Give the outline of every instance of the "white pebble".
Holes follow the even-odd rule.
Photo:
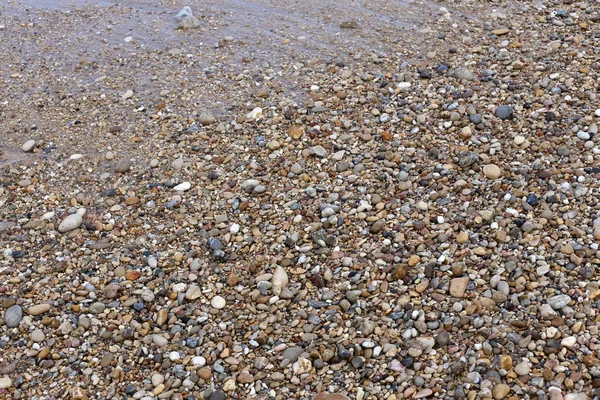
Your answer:
[[[223,297],[219,296],[215,296],[211,301],[211,306],[216,309],[222,309],[225,307],[226,303],[225,299]]]
[[[189,182],[183,182],[183,183],[176,185],[173,189],[177,191],[186,191],[190,189],[191,187],[191,183]]]

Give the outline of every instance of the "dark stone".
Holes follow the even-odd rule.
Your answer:
[[[222,390],[218,390],[214,392],[213,392],[210,397],[209,400],[226,400],[226,395]]]
[[[400,361],[401,364],[407,368],[412,369],[414,365],[414,358],[412,357],[406,357]]]
[[[352,357],[351,364],[352,364],[354,368],[358,369],[362,367],[364,365],[364,361],[363,357],[354,357],[353,359]]]
[[[533,194],[529,194],[531,195],[527,196],[526,202],[533,207],[537,206],[539,204],[539,200],[537,195]]]

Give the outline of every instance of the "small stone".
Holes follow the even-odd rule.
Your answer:
[[[497,107],[494,113],[495,116],[500,119],[505,120],[511,118],[513,114],[513,110],[511,106],[504,105],[500,105],[502,106]]]
[[[311,371],[312,367],[312,363],[308,359],[304,358],[300,358],[293,364],[292,368],[295,374],[300,375],[305,374]]]
[[[33,331],[30,336],[31,340],[35,342],[41,342],[45,340],[45,335],[43,331],[39,329],[37,329]]]
[[[22,146],[22,151],[27,152],[31,152],[35,148],[36,142],[35,140],[27,140]]]
[[[236,384],[234,379],[230,379],[226,381],[225,382],[222,387],[223,391],[228,392],[234,391],[236,388]]]
[[[568,304],[571,300],[570,296],[566,295],[562,294],[564,295],[557,295],[552,297],[547,300],[547,304],[551,306],[553,310],[561,309],[567,306]]]
[[[500,383],[501,384],[496,384],[492,390],[492,395],[495,400],[501,400],[505,398],[510,392],[510,388],[508,385]]]
[[[130,170],[132,164],[131,160],[127,159],[120,159],[115,166],[115,172],[118,173],[124,173]]]
[[[509,33],[511,31],[507,28],[498,28],[500,29],[495,29],[491,31],[491,33],[497,36],[505,35]]]
[[[381,219],[380,219],[376,221],[375,221],[371,227],[370,229],[371,233],[377,234],[381,232],[386,227],[386,223],[385,220]]]
[[[210,395],[209,400],[226,400],[227,396],[222,390],[217,390]]]
[[[244,370],[240,372],[236,378],[237,382],[241,384],[247,384],[252,383],[254,382],[254,378],[250,372],[246,370]]]
[[[428,397],[432,395],[433,394],[433,390],[429,388],[425,388],[416,393],[414,397],[412,398],[417,399],[423,399]]]
[[[450,281],[450,285],[449,290],[451,296],[455,297],[462,298],[466,290],[467,286],[469,282],[469,278],[467,277],[461,277],[459,278],[455,278]]]
[[[304,132],[304,128],[301,126],[293,125],[292,127],[291,125],[288,131],[288,136],[294,140],[298,140],[303,136]]]
[[[476,75],[471,71],[467,68],[461,67],[459,67],[454,70],[454,76],[458,79],[462,79],[470,81],[474,81],[476,79]]]
[[[438,334],[435,338],[436,344],[441,347],[447,346],[450,340],[450,335],[448,331],[443,330],[438,333]]]
[[[468,241],[469,237],[468,233],[463,231],[464,232],[460,232],[457,236],[457,240],[456,238],[457,243],[462,244],[466,243]]]
[[[247,120],[257,120],[263,115],[263,111],[262,108],[258,107],[255,108],[245,116]]]
[[[134,94],[133,90],[130,89],[126,91],[122,96],[123,99],[128,99],[132,98]]]
[[[196,17],[192,15],[184,17],[177,25],[176,28],[177,30],[192,29],[198,28],[202,25],[201,24],[200,20]]]
[[[156,387],[163,383],[164,383],[165,379],[164,375],[160,374],[155,374],[151,376],[151,381],[154,387]]]
[[[547,319],[551,319],[557,316],[557,314],[554,310],[550,304],[543,304],[540,308],[540,316],[543,318]]]
[[[180,184],[179,184],[174,187],[173,186],[173,190],[178,191],[186,191],[190,189],[191,187],[191,183],[189,182],[184,182]]]
[[[349,21],[344,21],[340,23],[340,28],[345,29],[355,29],[359,28],[359,25],[357,21],[353,20],[347,20]]]
[[[156,335],[152,335],[152,340],[155,345],[159,347],[161,347],[168,344],[169,342],[169,340],[161,335],[155,334]]]
[[[202,111],[199,115],[198,120],[203,126],[209,125],[215,122],[216,120],[215,116],[210,112],[208,111]]]
[[[325,158],[327,156],[328,152],[326,149],[321,146],[314,146],[309,149],[309,153],[312,157],[313,156],[321,158]]]
[[[531,369],[528,364],[524,363],[518,363],[514,368],[515,373],[516,373],[520,376],[528,375],[530,373]]]
[[[577,342],[577,338],[574,336],[570,336],[565,338],[564,337],[561,341],[561,345],[564,347],[568,347],[569,348],[574,346]]]
[[[271,280],[272,288],[273,293],[278,296],[281,292],[287,285],[289,281],[288,275],[284,268],[278,265],[276,267]]]
[[[226,301],[223,297],[219,296],[214,296],[211,301],[211,306],[216,309],[223,309],[226,305]]]
[[[105,309],[106,308],[105,304],[104,304],[100,302],[94,302],[89,308],[89,312],[93,314],[98,314],[102,313]]]
[[[7,389],[11,387],[12,385],[12,379],[6,376],[0,378],[0,389]]]
[[[497,165],[493,164],[489,164],[485,166],[484,165],[483,171],[486,177],[493,180],[497,179],[501,176],[502,172],[500,168]]]
[[[80,215],[76,214],[72,214],[68,216],[59,224],[58,230],[59,232],[64,233],[69,232],[78,228],[82,225],[83,221],[83,219]]]
[[[512,367],[512,357],[508,356],[502,356],[501,355],[499,364],[501,368],[507,371],[509,371]]]

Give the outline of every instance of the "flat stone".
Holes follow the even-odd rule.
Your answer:
[[[49,311],[51,307],[49,304],[43,304],[35,305],[26,310],[29,315],[36,316],[40,315]]]
[[[462,298],[466,290],[467,286],[469,282],[469,278],[467,277],[458,277],[460,278],[455,278],[450,281],[450,285],[449,290],[451,296],[455,297]]]
[[[571,300],[570,296],[562,294],[563,295],[557,295],[552,297],[547,300],[547,304],[551,306],[553,310],[561,309],[568,305],[568,304]]]
[[[412,398],[417,399],[423,399],[428,397],[432,395],[433,393],[432,389],[428,388],[425,388],[416,393],[414,397]]]
[[[505,35],[509,33],[510,31],[510,29],[506,28],[498,28],[500,29],[495,29],[491,31],[491,33],[497,36]]]
[[[519,363],[521,364],[517,364],[514,368],[514,372],[521,376],[527,375],[530,373],[531,369],[529,365],[525,363]]]

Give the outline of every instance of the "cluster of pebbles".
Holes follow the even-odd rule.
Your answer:
[[[108,66],[82,62],[71,77],[55,78],[50,60],[32,61],[37,70],[10,63],[10,51],[3,47],[0,128],[4,146],[23,158],[2,161],[0,183],[0,398],[7,399],[370,399],[521,399],[580,400],[600,398],[599,326],[600,150],[596,145],[600,113],[600,11],[595,1],[484,2],[473,0],[437,4],[421,30],[397,39],[357,20],[339,22],[342,36],[375,32],[387,52],[363,50],[349,55],[299,53],[272,64],[259,58],[239,67],[225,65],[245,43],[218,46],[201,54],[188,47],[183,51],[102,49],[121,52]],[[0,19],[0,36],[19,34],[37,26]],[[104,11],[91,7],[68,17],[93,20]],[[87,74],[104,76],[93,84],[76,80]],[[195,66],[208,60],[215,65],[199,73]],[[200,24],[211,22],[192,15],[181,19]],[[203,35],[201,30],[179,30],[179,35]],[[65,16],[48,11],[46,21]],[[27,87],[41,88],[30,97]]]

